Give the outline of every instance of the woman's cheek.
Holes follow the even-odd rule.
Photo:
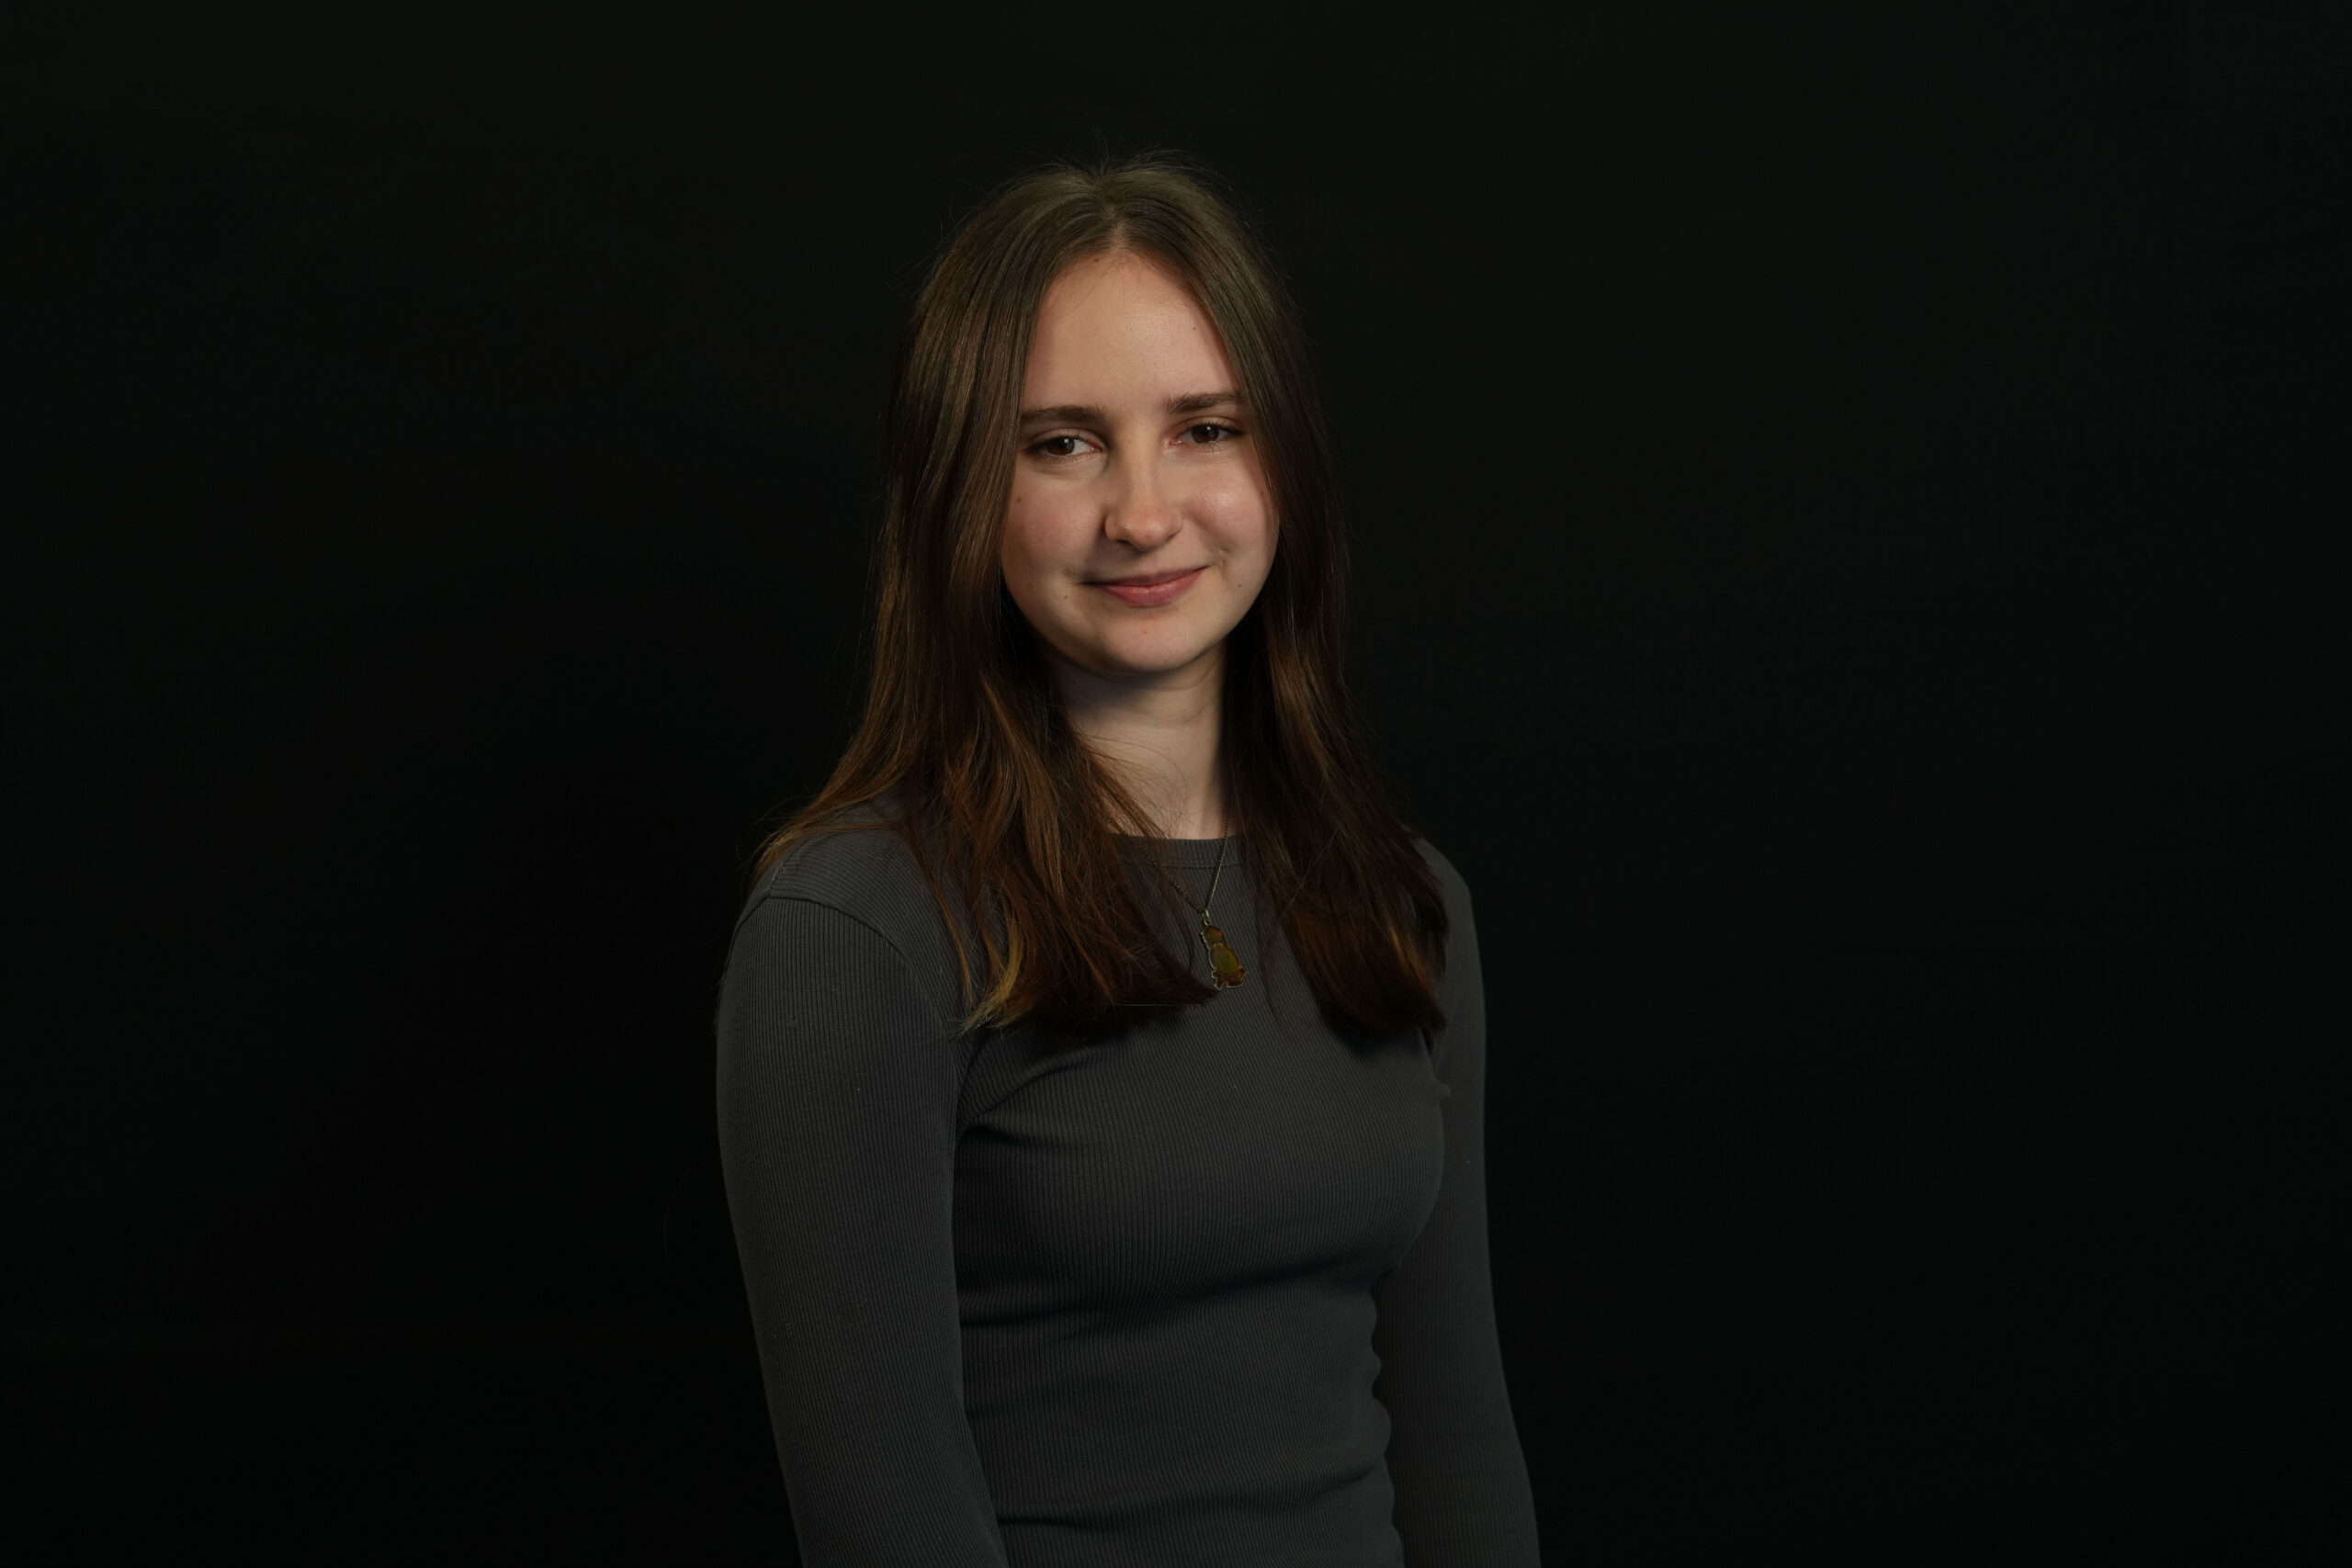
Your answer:
[[[1270,499],[1261,479],[1254,474],[1236,474],[1209,496],[1209,512],[1218,528],[1233,546],[1245,547],[1269,536]]]

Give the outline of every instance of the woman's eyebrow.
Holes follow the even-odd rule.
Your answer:
[[[1092,405],[1063,404],[1023,410],[1020,416],[1022,423],[1040,422],[1105,423],[1103,410]],[[1165,403],[1165,411],[1170,416],[1195,412],[1230,404],[1238,405],[1242,400],[1236,390],[1219,390],[1185,394],[1171,398]]]

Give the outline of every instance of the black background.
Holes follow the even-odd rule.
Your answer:
[[[1354,683],[1399,796],[1476,890],[1492,1013],[1490,1174],[1501,1329],[1550,1562],[2212,1561],[2287,1533],[2331,1461],[2294,1434],[2324,1225],[2317,1071],[2341,985],[2347,748],[2324,667],[2341,618],[2350,22],[2339,8],[1574,5],[1545,15],[1307,7],[798,16],[757,8],[12,14],[6,36],[11,820],[11,1468],[57,1508],[56,1561],[124,1534],[319,1560],[789,1561],[790,1544],[712,1147],[709,1017],[729,926],[763,822],[820,783],[858,705],[865,563],[892,342],[931,247],[996,180],[1052,155],[1172,145],[1227,174],[1289,270],[1320,353],[1359,538]]]

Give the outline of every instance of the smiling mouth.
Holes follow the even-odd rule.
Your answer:
[[[1095,582],[1090,584],[1130,607],[1151,607],[1171,604],[1188,592],[1206,570],[1204,565],[1179,571],[1145,574],[1127,579]]]
[[[1111,580],[1095,580],[1091,585],[1109,588],[1144,588],[1154,587],[1190,576],[1204,569],[1201,566]]]

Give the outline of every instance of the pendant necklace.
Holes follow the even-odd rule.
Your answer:
[[[1211,983],[1216,989],[1238,987],[1247,973],[1227,942],[1221,929],[1212,921],[1209,905],[1214,897],[1229,839],[1228,835],[1222,840],[1207,893],[1200,906],[1202,940],[1207,950],[1212,973]]]

